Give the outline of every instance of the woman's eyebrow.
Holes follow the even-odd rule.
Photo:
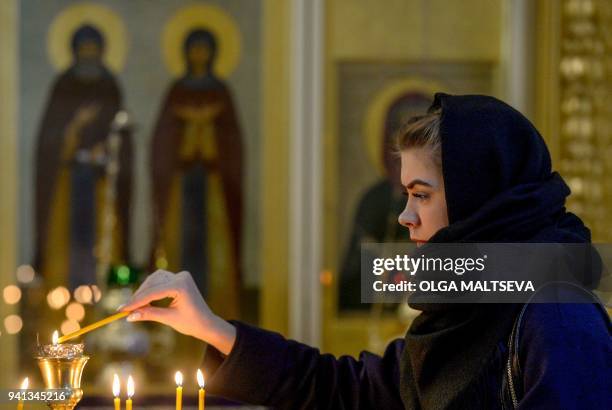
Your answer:
[[[406,189],[410,189],[414,187],[416,185],[421,185],[433,188],[433,185],[423,180],[419,179],[415,179],[406,185],[405,186]]]

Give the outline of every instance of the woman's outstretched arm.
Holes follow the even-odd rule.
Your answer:
[[[345,409],[368,408],[403,409],[399,391],[399,360],[404,345],[401,339],[390,343],[382,357],[363,351],[358,360],[348,356],[337,358],[329,354],[321,354],[318,349],[285,338],[279,334],[236,322],[227,322],[217,316],[208,308],[190,275],[186,271],[175,275],[168,272],[158,271],[150,276],[122,310],[132,311],[129,321],[151,320],[163,323],[182,333],[201,339],[209,344],[205,359],[204,368],[207,374],[207,390],[211,393],[235,400],[281,408],[341,408]],[[174,299],[168,308],[148,307],[149,302],[167,297]]]
[[[247,403],[264,405],[282,409],[403,409],[399,391],[399,360],[404,344],[402,338],[390,343],[382,357],[363,351],[358,360],[347,355],[337,358],[330,354],[321,354],[318,349],[285,338],[281,335],[234,321],[237,329],[237,338],[234,348],[229,356],[225,357],[213,350],[206,353],[204,367],[212,376],[207,383],[212,393]]]

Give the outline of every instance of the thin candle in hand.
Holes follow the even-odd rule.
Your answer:
[[[131,312],[120,312],[105,318],[99,321],[84,327],[76,331],[63,336],[58,339],[58,343],[63,343],[74,338],[81,336],[91,331],[120,319],[127,317]]]

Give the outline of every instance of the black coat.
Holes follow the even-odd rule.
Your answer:
[[[347,356],[337,358],[329,354],[321,354],[318,349],[285,338],[279,334],[237,322],[232,322],[237,328],[236,344],[229,356],[225,357],[210,346],[204,361],[208,393],[243,402],[285,409],[403,409],[399,388],[399,366],[404,340],[398,339],[390,343],[381,357],[365,351],[361,353],[359,359]],[[520,352],[524,394],[519,408],[612,409],[612,344],[610,322],[591,304],[533,304],[527,309],[520,341]],[[486,388],[465,399],[472,408],[500,408],[501,403],[499,399],[504,368],[500,366],[499,372],[492,373],[480,383]],[[497,347],[500,364],[504,361],[507,354],[506,342],[500,341]]]

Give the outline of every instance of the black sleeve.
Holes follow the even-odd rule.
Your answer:
[[[233,351],[226,357],[210,346],[204,358],[204,368],[207,375],[207,391],[211,394],[251,404],[270,406],[283,409],[288,408],[347,409],[368,408],[403,409],[399,391],[399,359],[405,343],[401,338],[390,343],[382,357],[363,351],[358,360],[348,356],[337,358],[330,354],[321,354],[318,349],[287,339],[278,334],[237,322],[231,322],[237,328],[237,336]]]

